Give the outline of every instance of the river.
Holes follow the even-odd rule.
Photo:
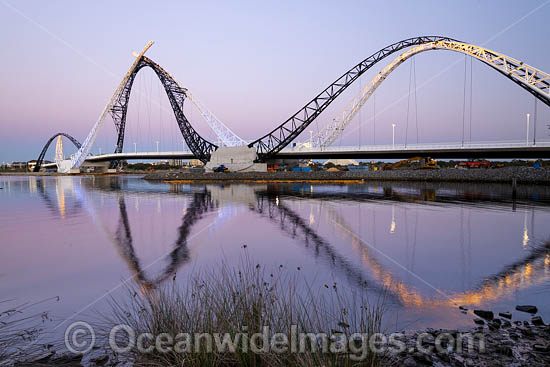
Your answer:
[[[237,265],[246,257],[268,268],[283,267],[314,289],[333,283],[352,288],[366,284],[373,297],[383,296],[388,305],[385,325],[393,330],[433,327],[457,328],[473,326],[473,314],[460,312],[459,306],[514,312],[514,320],[530,316],[513,311],[517,304],[534,304],[545,321],[550,320],[550,251],[545,242],[550,239],[550,189],[545,186],[520,186],[514,199],[509,185],[487,184],[372,182],[361,184],[176,184],[147,182],[138,176],[0,176],[0,301],[18,304],[46,301],[32,307],[38,312],[44,312],[43,325],[55,338],[61,337],[65,320],[88,320],[103,312],[109,313],[109,301],[125,296],[129,286],[152,287],[175,281],[184,286],[189,277],[205,268],[214,269],[222,263]]]

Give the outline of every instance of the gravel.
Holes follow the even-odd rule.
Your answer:
[[[307,172],[258,172],[194,173],[182,171],[166,171],[150,173],[143,178],[147,180],[172,180],[225,181],[266,180],[285,180],[296,181],[319,180],[352,180],[361,179],[387,181],[415,181],[436,182],[440,181],[453,182],[488,182],[511,183],[514,178],[520,183],[539,184],[550,184],[550,168],[506,167],[496,169],[450,169],[428,170],[402,170],[380,171],[352,171],[330,172],[323,171]]]

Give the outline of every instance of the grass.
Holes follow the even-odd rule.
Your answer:
[[[264,326],[269,326],[269,341],[274,333],[283,333],[290,337],[293,328],[299,333],[322,333],[337,335],[359,333],[370,335],[381,332],[385,303],[382,296],[372,305],[366,298],[366,290],[354,291],[343,289],[335,283],[315,289],[301,281],[300,269],[286,269],[282,265],[273,272],[253,262],[245,255],[239,265],[232,267],[224,263],[213,269],[193,274],[184,288],[180,287],[175,282],[153,290],[131,290],[130,300],[123,303],[112,300],[112,313],[107,324],[127,324],[138,334],[149,333],[156,336],[165,332],[173,336],[181,333],[228,333],[232,340],[244,330],[248,330],[248,336],[261,331]],[[137,365],[152,366],[379,366],[386,362],[386,356],[369,352],[352,353],[333,350],[325,353],[313,350],[321,344],[305,339],[303,353],[294,353],[289,350],[276,352],[264,350],[253,352],[251,347],[246,349],[242,336],[234,351],[208,350],[206,342],[194,344],[189,353],[152,351],[144,353],[135,348],[130,350],[127,356]],[[117,340],[124,346],[123,339],[121,335]],[[337,346],[332,339],[328,339],[328,343]],[[261,346],[261,340],[255,344]]]
[[[23,358],[43,352],[44,345],[35,344],[35,342],[40,336],[42,332],[41,328],[37,326],[39,319],[43,320],[48,318],[47,313],[31,314],[25,313],[30,308],[45,301],[41,301],[33,304],[22,304],[10,307],[14,300],[5,300],[0,302],[0,366],[11,365],[18,359]]]

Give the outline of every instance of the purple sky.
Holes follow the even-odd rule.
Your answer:
[[[499,51],[550,73],[550,50],[548,46],[550,6],[549,1],[367,1],[262,2],[258,1],[128,2],[18,1],[0,0],[0,29],[3,35],[0,101],[0,161],[35,159],[46,140],[57,131],[64,131],[83,141],[133,60],[131,52],[142,48],[150,39],[156,42],[147,54],[185,84],[219,118],[245,139],[257,138],[282,122],[353,65],[384,46],[405,38],[421,35],[444,35]],[[415,58],[418,104],[411,99],[408,142],[416,142],[414,106],[418,106],[419,142],[445,142],[461,140],[464,84],[464,55],[440,51],[424,53]],[[472,141],[525,139],[525,114],[534,110],[534,97],[474,59],[473,71]],[[174,118],[167,112],[168,102],[148,70],[138,75],[135,86],[141,93],[132,92],[126,149],[151,150],[156,140],[161,140],[161,151],[181,148]],[[396,122],[396,142],[405,140],[410,61],[396,70],[376,92],[376,143],[391,142],[391,124]],[[338,144],[373,144],[373,102],[369,101]],[[304,140],[328,121],[392,58],[388,58],[340,97],[300,139]],[[103,127],[93,152],[114,150],[115,134],[112,122],[108,120]],[[550,108],[538,103],[537,140],[549,140]],[[196,110],[187,106],[187,116],[205,138],[214,139]],[[466,123],[469,127],[469,90],[467,86]],[[53,158],[53,146],[47,158]]]

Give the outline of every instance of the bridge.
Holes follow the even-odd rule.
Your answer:
[[[205,108],[194,95],[161,66],[144,55],[153,43],[149,42],[140,53],[134,53],[135,60],[82,144],[66,133],[58,133],[48,140],[37,160],[35,171],[39,171],[48,147],[56,136],[65,136],[73,142],[79,150],[69,159],[57,159],[63,155],[58,151],[56,155],[56,165],[59,172],[77,172],[83,164],[90,164],[94,162],[108,162],[111,169],[117,167],[120,161],[129,159],[194,158],[201,160],[209,169],[221,162],[230,168],[245,167],[249,170],[265,170],[265,163],[274,159],[327,158],[403,158],[415,156],[428,156],[436,158],[546,158],[550,156],[550,143],[530,142],[528,138],[522,142],[465,142],[463,137],[461,143],[417,144],[394,144],[382,146],[362,146],[336,147],[332,145],[383,81],[406,60],[420,53],[437,50],[445,50],[461,53],[487,65],[531,94],[545,105],[550,107],[550,75],[521,61],[485,48],[442,36],[420,36],[396,42],[374,53],[353,67],[337,79],[289,118],[268,133],[250,142],[238,136],[212,113]],[[129,100],[133,84],[139,71],[146,67],[151,68],[160,81],[170,103],[178,126],[189,152],[123,152]],[[403,52],[379,72],[351,102],[308,143],[295,148],[289,147],[326,108],[364,73],[389,56],[399,51]],[[117,141],[113,154],[90,155],[99,130],[109,115],[117,131]],[[191,101],[218,138],[217,144],[207,140],[194,129],[184,112],[183,105],[186,98]]]

